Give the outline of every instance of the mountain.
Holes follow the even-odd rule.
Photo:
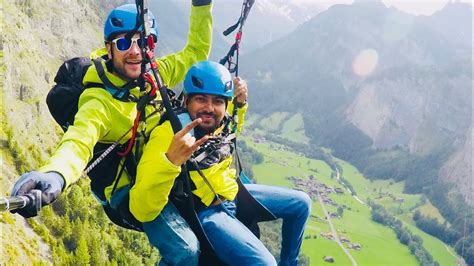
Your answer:
[[[149,9],[154,14],[158,21],[159,35],[156,51],[158,55],[164,55],[182,50],[186,44],[186,38],[188,31],[190,6],[191,6],[190,2],[186,1],[164,0],[159,1],[149,1]],[[212,54],[218,55],[215,59],[222,57],[227,51],[229,44],[224,40],[219,32],[214,28],[213,37],[213,41]]]
[[[317,1],[305,0],[290,0],[286,1],[280,0],[256,0],[250,12],[244,28],[244,32],[242,37],[241,52],[243,54],[250,52],[272,41],[280,38],[291,32],[302,23],[312,18],[326,8],[325,4]],[[234,40],[235,32],[226,37],[223,36],[222,32],[237,22],[240,16],[243,0],[226,0],[224,1],[214,1],[213,16],[214,14],[214,27],[215,29],[213,51],[211,55],[212,59],[219,59],[223,57]],[[166,0],[172,2],[187,13],[189,9],[189,5],[187,1]],[[221,45],[215,42],[221,38],[225,39],[227,45],[223,54],[215,50]]]
[[[432,28],[435,31],[443,35],[448,42],[450,42],[452,46],[459,47],[463,47],[463,49],[470,49],[473,40],[472,29],[472,6],[470,7],[465,3],[451,1],[442,9],[430,16],[420,16],[418,20]]]
[[[278,111],[301,112],[304,116],[306,133],[314,143],[333,148],[336,154],[348,159],[355,157],[361,158],[360,153],[369,149],[376,151],[399,148],[412,155],[424,157],[439,153],[446,158],[438,165],[432,166],[440,170],[452,154],[451,161],[459,157],[454,155],[462,151],[470,135],[466,133],[472,125],[472,62],[471,53],[472,43],[470,25],[472,14],[471,5],[463,3],[453,3],[431,16],[414,16],[386,6],[382,3],[360,1],[350,5],[335,5],[301,25],[292,33],[242,57],[241,75],[248,79],[251,86],[251,101],[259,104],[251,105],[251,111],[266,114]],[[461,176],[473,178],[467,166],[451,162],[451,169],[455,165],[464,166],[455,171]],[[462,178],[461,184],[466,186],[473,181],[469,178]],[[443,175],[441,170],[440,175],[447,181],[459,180]],[[464,194],[466,199],[471,191],[465,189]]]

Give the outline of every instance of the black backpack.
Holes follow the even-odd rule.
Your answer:
[[[83,78],[91,64],[91,60],[86,57],[77,57],[66,61],[61,65],[54,80],[56,84],[50,91],[47,96],[46,101],[51,114],[55,120],[65,132],[74,121],[74,117],[78,110],[78,104],[79,98],[85,88],[82,83]]]
[[[77,57],[65,61],[60,67],[54,80],[56,83],[47,95],[46,102],[52,116],[66,133],[68,127],[74,123],[74,117],[78,110],[78,104],[79,98],[83,91],[89,87],[82,84],[83,78],[92,63],[90,58],[85,57]],[[91,183],[91,190],[101,201],[106,202],[104,191],[105,188],[113,184],[119,168],[119,164],[122,159],[117,153],[123,148],[119,145],[88,173]],[[141,224],[131,214],[128,207],[128,200],[124,200],[127,204],[121,204],[117,210],[113,209],[108,205],[103,205],[105,211],[111,221],[120,226],[138,231],[142,231]],[[136,174],[136,163],[133,159],[131,154],[125,158],[125,169],[119,169],[127,171],[133,176]],[[94,155],[89,164],[95,161],[111,144],[97,143],[94,148]],[[103,85],[93,83],[90,87],[104,87]]]

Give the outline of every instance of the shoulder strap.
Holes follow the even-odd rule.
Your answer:
[[[192,122],[192,120],[188,112],[183,112],[177,115],[177,116],[183,128]],[[195,136],[194,131],[194,129],[192,129],[189,133],[190,135],[194,137]]]
[[[101,87],[108,91],[114,98],[119,100],[122,101],[128,102],[129,101],[136,101],[135,97],[131,97],[129,90],[137,86],[136,82],[132,81],[123,86],[124,87],[119,88],[112,84],[105,74],[105,71],[101,62],[101,59],[93,59],[93,62],[99,76],[99,77],[103,83]]]

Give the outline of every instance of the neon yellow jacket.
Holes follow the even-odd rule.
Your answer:
[[[137,172],[136,182],[130,191],[130,200],[129,204],[130,210],[137,220],[144,222],[152,221],[158,216],[168,202],[168,197],[173,186],[175,179],[181,172],[181,167],[177,166],[170,162],[165,154],[172,141],[174,134],[169,121],[167,121],[152,131],[150,138],[144,149],[143,154],[138,165]],[[238,190],[238,185],[236,181],[236,170],[231,168],[232,156],[221,162],[202,171],[217,194],[229,200],[233,200],[237,194]],[[214,200],[215,196],[199,174],[195,171],[190,171],[191,178],[196,187],[193,194],[199,197],[205,206],[209,206]],[[239,122],[237,132],[238,134],[243,124],[245,113],[247,109],[247,104],[242,108],[238,109],[238,116]],[[228,110],[232,110],[234,105],[230,104]]]
[[[56,151],[39,171],[43,172],[52,171],[59,172],[64,178],[66,187],[78,180],[86,166],[93,156],[93,148],[97,142],[112,143],[118,139],[132,127],[136,112],[136,103],[130,102],[124,102],[114,99],[111,94],[102,88],[88,88],[81,94],[78,105],[78,111],[75,117],[74,125],[70,126],[62,138]],[[158,66],[164,82],[170,89],[183,80],[186,72],[195,62],[207,59],[210,51],[211,43],[212,26],[211,5],[205,6],[191,6],[190,27],[188,35],[188,41],[184,49],[179,52],[157,59]],[[102,83],[93,64],[88,70],[82,83]],[[119,87],[124,85],[125,81],[106,70],[105,63],[103,62],[107,77],[114,85]],[[147,119],[147,130],[151,130],[160,120],[159,114]],[[129,183],[128,179],[125,174],[120,179],[119,188]],[[106,198],[109,199],[112,188],[108,187],[105,192]],[[138,95],[139,87],[130,90],[132,94]],[[147,106],[146,114],[150,113],[155,109],[151,106]],[[130,134],[122,140],[126,141],[132,136]]]

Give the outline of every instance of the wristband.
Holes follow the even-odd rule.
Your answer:
[[[247,104],[247,100],[246,100],[242,103],[240,103],[236,101],[235,105],[236,105],[237,108],[241,108],[245,106]]]
[[[195,6],[203,6],[208,5],[213,1],[211,0],[192,0],[192,5]]]

